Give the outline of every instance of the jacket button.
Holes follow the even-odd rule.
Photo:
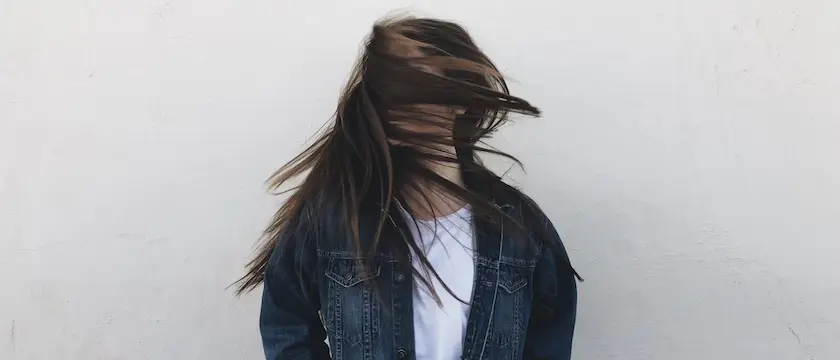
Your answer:
[[[402,272],[398,272],[395,277],[395,280],[398,282],[403,282],[405,280],[405,276]]]
[[[403,349],[399,349],[397,352],[397,356],[399,359],[403,359],[406,358],[407,354],[407,352]]]

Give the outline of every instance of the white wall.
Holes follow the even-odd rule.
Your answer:
[[[575,359],[715,359],[840,359],[840,47],[840,3],[834,0],[448,1],[425,1],[414,9],[463,22],[500,66],[517,82],[512,89],[545,110],[542,120],[525,119],[501,132],[497,145],[521,157],[529,171],[512,176],[543,205],[559,227],[586,282],[582,284]],[[236,299],[225,287],[239,276],[255,240],[279,200],[265,194],[261,183],[274,168],[291,157],[329,116],[360,41],[374,19],[407,1],[261,1],[205,0],[110,1],[0,0],[0,285],[0,359],[260,359],[261,353],[256,325],[257,295]]]

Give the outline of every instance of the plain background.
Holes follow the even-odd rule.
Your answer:
[[[706,359],[823,360],[840,359],[840,47],[840,2],[833,0],[758,0],[424,1],[419,5],[404,1],[169,0],[135,1],[0,0],[0,359],[64,359],[261,359],[257,327],[258,295],[237,299],[226,287],[238,277],[263,226],[282,199],[267,195],[261,184],[274,169],[294,155],[330,116],[360,43],[375,19],[398,7],[462,22],[511,80],[512,90],[545,111],[541,119],[520,119],[500,132],[492,143],[522,158],[527,172],[512,170],[508,176],[542,204],[558,227],[585,282],[581,286],[575,359],[694,360]],[[504,171],[510,164],[495,160],[494,167]]]

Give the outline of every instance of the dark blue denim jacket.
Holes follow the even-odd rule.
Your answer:
[[[259,327],[267,360],[292,359],[306,360],[313,359],[360,360],[377,359],[414,359],[415,345],[412,305],[412,270],[388,251],[373,255],[375,265],[364,271],[358,260],[362,257],[346,241],[325,241],[316,237],[342,236],[309,230],[305,224],[283,235],[287,237],[272,255],[266,270]],[[551,223],[533,203],[517,192],[496,203],[509,215],[523,219],[522,223],[547,227],[542,237],[521,241],[506,232],[504,228],[495,229],[479,221],[475,223],[477,249],[475,281],[461,360],[570,359],[576,311],[576,275]],[[395,222],[383,230],[382,239],[403,234]],[[371,236],[375,222],[362,220],[361,237]],[[550,251],[547,244],[556,244],[559,250]]]

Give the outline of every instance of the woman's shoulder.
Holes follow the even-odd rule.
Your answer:
[[[514,210],[520,217],[526,226],[544,225],[547,220],[547,216],[537,202],[520,189],[509,184],[501,182],[494,194],[494,201],[501,206],[507,206]]]

